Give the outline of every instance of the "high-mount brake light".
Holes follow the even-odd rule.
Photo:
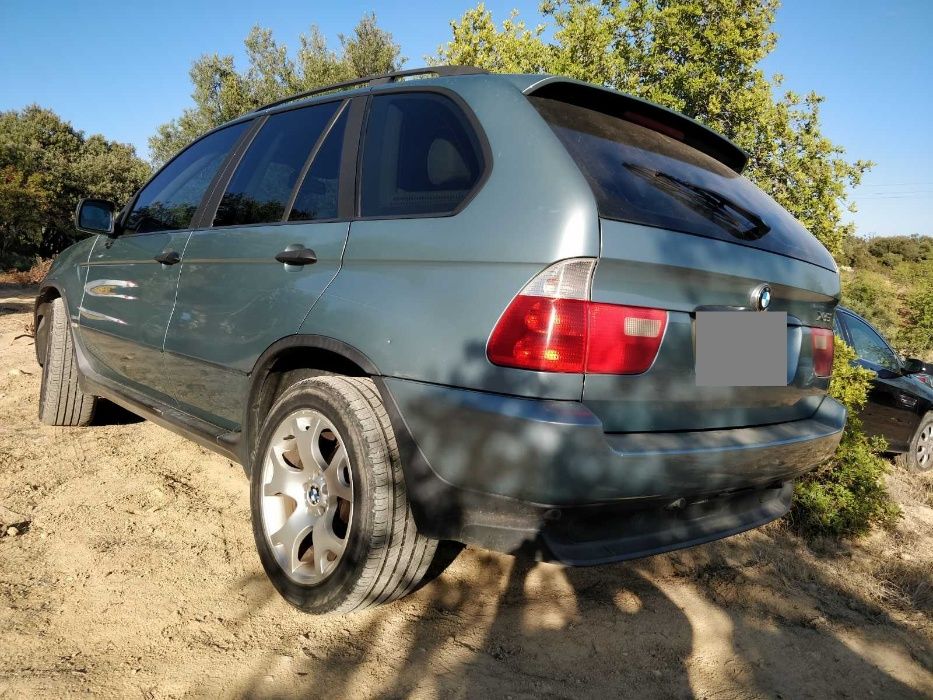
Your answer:
[[[591,281],[596,262],[594,258],[563,260],[547,268],[528,283],[509,305],[494,328],[487,345],[487,358],[495,365],[547,372],[621,374],[639,374],[649,369],[658,353],[667,323],[667,311],[589,301]]]
[[[830,377],[832,373],[832,369],[834,353],[834,334],[831,329],[817,328],[810,328],[813,353],[813,361],[814,375],[821,377]]]

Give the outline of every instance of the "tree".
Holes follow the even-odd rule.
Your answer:
[[[260,106],[295,93],[364,76],[398,70],[405,61],[390,33],[379,28],[374,14],[363,15],[351,36],[339,35],[340,53],[329,50],[325,37],[315,25],[299,37],[300,45],[295,58],[290,57],[287,47],[276,42],[270,30],[254,26],[244,41],[248,65],[245,72],[238,71],[233,56],[213,54],[203,56],[193,64],[189,74],[193,87],[194,106],[184,110],[181,116],[159,127],[156,134],[149,139],[151,157],[155,165],[162,164],[190,142],[206,131]]]
[[[0,112],[0,263],[4,266],[17,262],[27,262],[36,255],[49,256],[55,254],[75,240],[77,235],[72,222],[75,206],[79,198],[88,196],[107,199],[120,203],[125,202],[149,175],[149,166],[136,155],[132,146],[111,141],[100,135],[86,136],[52,111],[33,105],[19,111]]]
[[[822,135],[819,108],[823,98],[813,93],[801,96],[789,91],[776,100],[783,79],[777,75],[768,80],[759,64],[776,47],[777,35],[771,30],[778,0],[544,0],[539,8],[545,22],[530,29],[514,11],[499,29],[482,3],[451,23],[452,40],[438,50],[437,62],[474,65],[501,72],[545,72],[562,74],[622,90],[682,112],[727,136],[751,154],[746,174],[800,220],[835,256],[842,252],[842,242],[852,231],[852,225],[842,223],[843,211],[849,207],[846,188],[857,185],[870,162],[846,160],[844,150]],[[554,38],[546,40],[550,28]]]

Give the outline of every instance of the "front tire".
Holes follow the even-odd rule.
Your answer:
[[[251,510],[254,536],[262,565],[276,589],[291,604],[309,613],[345,613],[395,600],[410,592],[422,579],[434,555],[437,542],[418,534],[409,506],[397,446],[388,416],[372,381],[363,377],[321,376],[300,381],[287,389],[270,410],[261,430],[251,466]]]
[[[921,472],[930,470],[933,466],[933,412],[929,412],[922,418],[911,442],[906,457],[907,466],[912,471]]]
[[[40,390],[39,413],[40,420],[47,425],[60,426],[86,426],[91,422],[96,406],[97,398],[80,390],[78,379],[79,373],[66,306],[61,298],[56,298],[48,306],[47,322],[48,327]]]

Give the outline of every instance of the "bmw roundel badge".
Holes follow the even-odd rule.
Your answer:
[[[753,290],[751,297],[752,305],[757,311],[766,311],[770,305],[772,296],[772,291],[770,285],[766,284],[761,284]]]

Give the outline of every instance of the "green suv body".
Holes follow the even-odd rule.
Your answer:
[[[77,210],[78,227],[96,233],[60,255],[37,296],[37,353],[45,368],[40,413],[48,423],[88,423],[96,396],[113,400],[243,464],[251,474],[254,529],[263,565],[284,597],[309,611],[349,610],[398,597],[418,584],[439,540],[449,539],[571,564],[604,563],[707,541],[762,524],[787,512],[793,478],[832,456],[846,418],[842,407],[826,395],[839,281],[831,256],[799,223],[740,174],[747,156],[727,140],[680,115],[623,94],[559,77],[489,74],[463,68],[435,68],[436,77],[404,81],[396,74],[264,108],[206,134],[165,165],[117,215],[107,203],[86,199]],[[781,384],[708,384],[697,380],[697,318],[707,312],[780,319]]]

